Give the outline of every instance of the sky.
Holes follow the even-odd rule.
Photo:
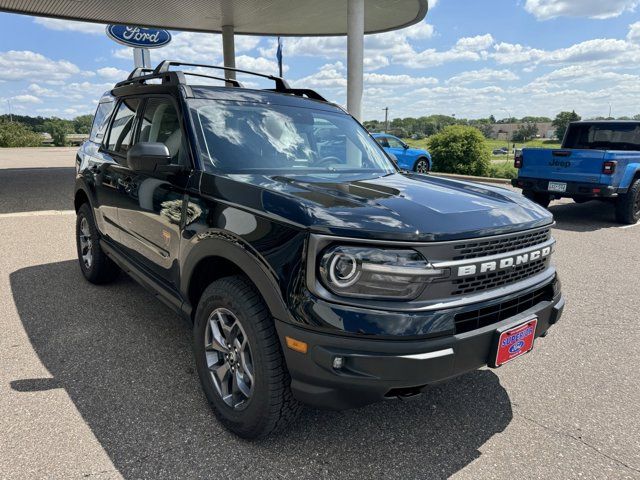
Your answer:
[[[630,116],[640,113],[640,0],[430,0],[430,8],[425,21],[405,29],[365,37],[364,120],[384,118],[383,107],[389,107],[390,118],[439,114],[455,115],[459,118],[543,116],[553,117],[561,110],[574,110],[584,118],[609,115]],[[132,50],[110,41],[101,25],[0,13],[0,113],[69,117],[93,112],[100,95],[126,76],[133,67]],[[340,105],[346,105],[346,41],[345,37],[284,38],[284,75],[295,86],[314,89]],[[164,59],[220,64],[222,60],[221,35],[174,31],[171,45],[150,51],[153,65]],[[236,36],[237,67],[277,74],[276,40],[272,37]]]

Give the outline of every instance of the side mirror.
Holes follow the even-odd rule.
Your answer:
[[[178,165],[171,165],[172,157],[166,145],[158,142],[142,142],[134,145],[127,153],[127,161],[129,168],[135,171],[150,173],[169,172],[176,172],[182,170],[182,167]]]
[[[409,145],[408,145],[405,143],[403,143],[403,147],[405,150],[409,149]]]

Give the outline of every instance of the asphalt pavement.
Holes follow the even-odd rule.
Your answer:
[[[256,442],[243,441],[226,432],[216,421],[202,393],[191,356],[189,326],[126,276],[108,286],[96,287],[83,281],[75,257],[73,203],[73,149],[0,150],[0,478],[297,478],[506,479],[640,478],[640,333],[638,315],[640,304],[640,225],[625,229],[614,222],[612,206],[593,202],[577,205],[570,201],[554,202],[550,208],[557,220],[554,235],[558,242],[554,260],[560,273],[567,302],[563,318],[544,339],[538,340],[532,353],[497,370],[483,369],[430,388],[425,394],[411,401],[391,401],[341,413],[306,409],[297,423],[278,435]]]

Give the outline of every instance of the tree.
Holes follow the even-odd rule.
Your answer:
[[[538,132],[537,124],[528,122],[522,124],[513,132],[511,140],[517,142],[525,142],[530,139],[535,138]]]
[[[553,121],[552,124],[556,129],[556,135],[558,139],[562,140],[568,127],[569,123],[574,121],[578,121],[582,118],[574,112],[576,111],[569,112],[567,111],[563,111],[558,114]]]
[[[43,140],[42,136],[28,128],[26,125],[18,122],[0,122],[0,147],[31,147],[40,146]]]
[[[481,132],[473,127],[458,125],[446,126],[441,132],[429,137],[429,150],[432,156],[435,171],[470,175],[486,176],[489,172],[490,160],[490,154],[488,146]]]
[[[88,134],[90,133],[93,121],[93,115],[87,114],[89,115],[82,115],[77,117],[73,120],[73,124],[74,132],[78,134]]]
[[[72,123],[69,121],[56,118],[53,118],[44,123],[44,131],[50,134],[52,138],[53,142],[55,146],[64,146],[67,144],[66,137],[67,134],[72,133],[73,130]]]

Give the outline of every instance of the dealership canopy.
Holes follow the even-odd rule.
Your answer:
[[[80,0],[0,0],[0,10],[16,13],[101,23],[156,27],[187,31],[220,32],[223,36],[223,49],[225,66],[235,67],[234,34],[296,36],[347,35],[348,77],[348,109],[355,117],[360,117],[361,111],[363,68],[363,35],[399,29],[419,22],[425,17],[428,7],[427,0],[187,0]]]

